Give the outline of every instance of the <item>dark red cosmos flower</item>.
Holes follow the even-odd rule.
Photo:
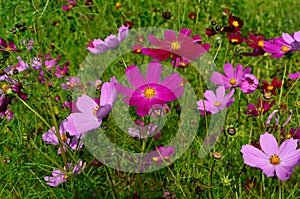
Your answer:
[[[189,16],[190,19],[195,20],[197,15],[196,13],[190,13]]]
[[[198,44],[202,42],[202,38],[198,35],[194,35],[191,39],[190,36],[193,31],[187,28],[182,28],[179,33],[177,37],[175,31],[171,30],[166,30],[164,33],[164,40],[158,39],[152,35],[149,35],[148,39],[152,45],[159,47],[155,49],[151,48],[143,48],[142,51],[143,54],[150,56],[155,59],[163,61],[167,59],[172,56],[172,60],[176,60],[177,57],[181,57],[189,60],[193,60],[199,57],[203,54],[209,50],[210,46],[209,44]]]
[[[209,36],[209,37],[217,34],[216,30],[213,28],[206,28],[206,35]]]
[[[275,104],[275,100],[273,100],[270,104],[269,101],[262,100],[261,98],[258,98],[258,102],[257,106],[253,105],[254,104],[249,104],[247,105],[248,109],[249,110],[244,113],[246,114],[254,116],[258,116],[265,113]]]
[[[269,84],[266,80],[262,80],[263,85],[261,86],[261,90],[263,94],[269,93],[269,94],[271,93],[276,96],[276,88],[279,88],[277,89],[281,88],[282,82],[283,81],[279,80],[275,77],[274,77],[271,84]]]
[[[247,46],[253,49],[253,52],[251,53],[247,52],[242,54],[245,56],[259,56],[264,54],[265,52],[263,48],[264,46],[265,37],[263,36],[257,36],[253,34],[249,34],[249,39],[244,38],[243,41],[247,43]]]
[[[233,27],[232,32],[236,32],[240,31],[240,30],[244,23],[243,22],[239,17],[233,16],[231,13],[229,16],[228,22],[230,27],[231,26]]]
[[[140,54],[142,51],[143,45],[138,43],[139,44],[136,44],[133,46],[132,47],[133,52],[137,54]]]
[[[240,34],[240,32],[235,32],[237,33],[227,33],[227,37],[230,43],[234,45],[239,44],[243,42],[243,40]]]

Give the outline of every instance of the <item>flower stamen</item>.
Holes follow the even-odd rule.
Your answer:
[[[144,97],[149,98],[149,99],[154,97],[156,94],[156,93],[155,89],[154,89],[150,87],[149,87],[145,89],[143,93],[144,95]]]
[[[176,40],[172,42],[171,43],[171,49],[173,50],[177,50],[181,48],[181,47],[180,43]]]
[[[271,156],[270,161],[271,164],[276,165],[280,163],[280,157],[276,154],[275,154]]]

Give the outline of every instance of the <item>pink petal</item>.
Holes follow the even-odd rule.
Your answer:
[[[289,44],[290,44],[295,40],[289,35],[291,34],[286,33],[282,33],[282,36],[283,40]]]
[[[222,102],[224,98],[225,92],[225,87],[223,86],[219,86],[216,91],[216,99],[217,101]]]
[[[280,145],[279,149],[278,154],[281,159],[283,159],[287,156],[289,156],[289,154],[295,151],[297,147],[297,140],[293,139],[288,139],[286,140]]]
[[[190,36],[192,32],[193,31],[187,28],[183,28],[180,30],[180,34],[181,33],[187,36]],[[200,39],[202,38],[198,35],[200,38]],[[198,37],[197,38],[198,40]]]
[[[97,105],[95,101],[93,99],[86,95],[82,95],[81,97],[78,97],[76,104],[77,108],[82,112],[87,112],[92,113],[94,108],[98,106]]]
[[[292,168],[279,165],[276,168],[276,174],[279,179],[284,181],[285,180],[289,179],[290,175],[293,173],[293,169]]]
[[[160,84],[161,85],[171,90],[171,91],[175,91],[179,86],[180,85],[181,85],[183,81],[181,77],[180,77],[178,73],[173,73],[173,74],[165,78]]]
[[[223,77],[226,77],[218,72],[213,72],[213,73],[210,79],[211,79],[212,82],[220,85],[224,85],[225,84],[225,80],[224,82]]]
[[[129,96],[129,97],[133,95],[131,94],[133,94],[135,90],[132,89],[124,86],[121,84],[117,83],[115,86],[118,92],[123,95],[125,96]]]
[[[283,154],[278,155],[280,156],[280,165],[281,165],[293,168],[299,164],[300,156],[300,149],[298,149],[293,151],[288,154],[282,155]],[[291,138],[289,138],[293,140],[295,139]],[[296,142],[298,141],[296,140],[295,140]]]
[[[274,176],[274,172],[276,168],[276,166],[271,164],[267,164],[267,165],[260,167],[267,177],[273,177]]]
[[[167,59],[171,56],[171,52],[165,50],[159,49],[143,48],[142,49],[142,53],[146,55],[150,56],[155,59],[158,60],[163,61]]]
[[[161,47],[162,46],[166,46],[166,42],[158,39],[152,35],[149,35],[148,38],[149,41],[152,45]]]
[[[230,78],[235,78],[234,74],[234,70],[232,64],[228,63],[227,62],[224,66],[224,71],[227,77]]]
[[[294,37],[296,41],[300,42],[300,31],[294,33]]]
[[[213,91],[209,90],[207,90],[204,92],[204,96],[207,100],[209,102],[213,104],[217,101],[216,95],[215,95]]]
[[[133,66],[131,66],[126,69],[126,75],[128,80],[130,84],[136,88],[142,87],[141,86],[146,84],[143,76],[140,72],[141,71],[137,68],[139,67]]]
[[[244,163],[250,166],[255,167],[261,168],[262,167],[271,163],[269,162],[268,157],[268,156],[260,150],[255,147],[248,144],[243,146],[242,147],[241,151],[243,154]]]
[[[158,62],[150,62],[150,63],[147,70],[146,77],[146,82],[149,83],[158,83],[160,80],[162,68],[161,69],[161,64]]]
[[[99,120],[96,116],[93,115],[93,111],[92,113],[74,113],[70,114],[73,115],[74,123],[76,130],[78,134],[84,134],[89,131],[92,130],[96,129],[101,125],[102,121],[103,120]]]
[[[260,136],[260,145],[263,151],[269,156],[276,154],[278,154],[278,144],[274,136],[273,135],[266,132],[265,134],[261,135]]]
[[[171,30],[166,30],[164,33],[164,37],[166,41],[171,42],[175,41],[176,39],[177,41],[177,37],[175,31]]]
[[[277,126],[278,124],[278,118],[276,116],[276,112],[277,114],[278,110],[274,110],[268,117],[266,124],[267,127],[270,123],[272,118],[275,117],[276,123]]]
[[[105,82],[102,87],[101,90],[100,102],[100,106],[105,106],[103,105],[108,104],[113,105],[114,103],[117,99],[118,95],[117,91],[115,87],[116,81],[116,80],[114,77],[110,79],[111,82]]]

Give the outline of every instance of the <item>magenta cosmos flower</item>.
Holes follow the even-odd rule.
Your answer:
[[[67,2],[65,6],[64,4],[62,7],[62,9],[66,11],[70,10],[75,7],[77,3],[76,0],[68,0],[68,4]]]
[[[252,93],[257,89],[259,85],[259,81],[258,80],[254,75],[250,74],[245,74],[245,75],[242,79],[242,81],[240,87],[242,92],[246,94]]]
[[[224,68],[225,76],[221,74],[218,72],[213,72],[213,73],[211,77],[211,81],[219,85],[223,85],[225,88],[227,90],[231,88],[238,87],[241,85],[242,81],[242,80],[245,76],[245,74],[249,74],[251,69],[248,67],[244,70],[243,71],[243,66],[239,64],[236,66],[236,70],[234,70],[232,64],[228,63],[227,62],[224,66]]]
[[[290,79],[297,80],[300,76],[300,71],[298,72],[289,74],[288,76]]]
[[[175,100],[182,95],[184,90],[182,78],[176,73],[174,73],[166,78],[161,82],[159,82],[161,75],[162,68],[160,63],[156,62],[150,62],[146,75],[146,79],[145,80],[137,66],[131,66],[126,69],[126,75],[129,82],[135,89],[129,88],[117,83],[116,88],[119,93],[123,95],[129,97],[122,100],[130,106],[137,106],[136,113],[140,116],[145,116],[153,105],[158,104],[162,105],[165,103]]]
[[[200,99],[197,104],[198,104],[198,109],[202,111],[207,111],[211,113],[211,114],[215,114],[220,111],[228,107],[234,102],[235,98],[231,98],[234,93],[234,90],[231,90],[225,97],[225,87],[223,86],[219,86],[216,91],[216,95],[213,91],[209,90],[205,91],[204,96],[207,99],[205,100]]]
[[[77,136],[83,135],[87,132],[91,130],[97,129],[101,124],[103,118],[110,113],[114,104],[117,99],[118,94],[115,88],[116,82],[116,78],[112,77],[109,82],[105,82],[102,87],[101,92],[100,100],[100,104],[96,103],[95,100],[86,95],[79,97],[76,103],[76,106],[80,112],[71,113],[67,118],[63,125],[65,129],[70,135],[79,137]]]
[[[126,26],[123,25],[119,28],[118,33],[118,37],[112,34],[104,39],[104,41],[100,39],[94,39],[94,41],[90,43],[89,44],[87,48],[88,50],[94,54],[100,54],[104,53],[109,50],[118,47],[120,44],[128,35],[129,28]]]
[[[281,180],[287,180],[293,172],[293,169],[299,164],[300,156],[300,149],[297,149],[297,140],[291,139],[285,140],[278,149],[278,143],[273,135],[266,132],[266,133],[260,136],[260,145],[262,150],[250,145],[244,145],[241,150],[243,154],[244,163],[252,167],[260,168],[268,177],[273,177],[275,171],[277,176]]]
[[[160,40],[151,35],[150,34],[148,38],[151,44],[158,47],[157,49],[147,48],[143,48],[142,51],[143,54],[153,57],[154,59],[163,61],[167,59],[172,55],[172,60],[176,60],[177,56],[178,57],[184,58],[188,60],[193,60],[197,58],[209,50],[210,46],[209,44],[199,44],[203,41],[199,35],[196,35],[190,38],[192,31],[187,28],[182,28],[179,33],[177,37],[175,31],[171,30],[166,30],[164,33],[164,40]]]
[[[292,51],[292,50],[289,43],[285,42],[281,37],[272,39],[269,40],[264,42],[264,45],[263,50],[266,52],[271,53],[270,57],[273,58],[280,58],[287,53]]]
[[[287,33],[283,33],[282,36],[283,40],[290,45],[288,47],[294,50],[300,50],[300,31],[299,31],[297,32],[296,32],[292,35],[291,35]]]

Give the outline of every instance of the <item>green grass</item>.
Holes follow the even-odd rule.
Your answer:
[[[208,38],[205,34],[205,29],[210,26],[210,21],[215,20],[219,25],[227,24],[227,16],[222,15],[222,9],[228,7],[234,15],[240,17],[244,22],[242,34],[254,33],[263,35],[267,38],[278,37],[284,32],[292,33],[300,29],[300,17],[299,13],[300,1],[285,0],[275,1],[268,0],[264,1],[257,0],[247,1],[229,0],[213,1],[122,1],[120,10],[115,9],[115,1],[94,0],[91,8],[84,6],[83,1],[78,2],[76,7],[69,11],[64,11],[61,7],[63,0],[7,1],[0,0],[0,37],[18,44],[24,39],[31,39],[35,42],[33,50],[29,52],[25,50],[7,55],[0,53],[0,70],[17,63],[18,54],[27,62],[38,54],[44,55],[50,52],[54,59],[58,54],[62,56],[60,64],[70,60],[70,75],[76,76],[82,63],[90,53],[85,47],[95,38],[104,38],[110,34],[116,34],[120,26],[128,20],[133,22],[133,28],[152,27],[171,29],[177,31],[185,27],[190,28],[194,34],[200,34],[204,42],[212,45],[208,52],[211,57],[216,56],[215,63],[220,72],[225,62],[249,66],[260,81],[265,79],[269,82],[275,77],[283,79],[285,83],[279,95],[275,98],[278,102],[260,121],[242,113],[247,110],[246,105],[250,102],[255,104],[259,93],[249,96],[241,94],[240,107],[237,102],[238,94],[235,94],[236,100],[233,106],[227,109],[225,127],[232,126],[237,127],[237,134],[233,136],[223,133],[212,151],[222,152],[223,156],[219,161],[210,153],[200,160],[197,156],[206,131],[206,123],[204,118],[199,119],[197,134],[188,150],[172,164],[162,169],[153,172],[140,174],[121,172],[99,164],[92,166],[93,156],[85,149],[67,154],[69,162],[80,159],[87,163],[84,172],[73,177],[67,182],[53,188],[46,184],[43,177],[51,175],[52,170],[63,166],[62,156],[57,154],[58,146],[46,145],[42,139],[42,134],[49,129],[39,116],[26,107],[20,100],[14,98],[10,107],[14,113],[14,118],[9,122],[3,119],[0,122],[0,198],[73,198],[77,193],[78,198],[138,198],[160,198],[166,190],[180,198],[300,198],[299,183],[299,165],[288,181],[280,182],[276,177],[268,178],[258,169],[244,165],[240,150],[243,145],[248,143],[251,133],[253,141],[266,131],[263,126],[269,114],[283,104],[287,104],[288,110],[293,109],[293,117],[286,130],[300,124],[299,106],[295,103],[300,101],[299,81],[289,93],[285,96],[292,83],[287,79],[287,74],[300,71],[298,53],[278,59],[273,59],[267,56],[257,57],[243,57],[236,51],[245,52],[249,50],[245,45],[231,46],[224,35],[216,35],[221,37],[221,43],[216,42],[216,36]],[[61,122],[70,112],[60,106],[72,93],[60,89],[61,79],[53,80],[54,87],[47,88],[36,81],[37,71],[32,71],[27,78],[23,72],[16,76],[21,80],[26,79],[24,91],[29,97],[26,103],[53,127],[55,121]],[[114,118],[110,118],[102,124],[108,127],[105,132],[116,145],[134,151],[139,151],[143,143],[125,136],[123,132],[115,126]],[[176,133],[179,115],[175,108],[179,101],[169,103],[171,109],[167,124],[163,129],[162,139],[156,142],[156,146],[167,144]],[[190,82],[198,98],[202,98],[206,85],[199,86],[199,77],[193,68],[187,68],[179,71]],[[125,68],[118,58],[104,73],[101,79],[107,82],[113,74],[118,78],[124,75]],[[127,54],[122,57],[127,65],[147,63],[150,59],[142,55]],[[257,185],[249,190],[245,189],[246,178],[254,178]],[[17,31],[14,35],[11,30],[18,24],[25,23],[26,31]],[[161,16],[164,11],[171,11],[172,19],[166,20]],[[281,125],[290,113],[282,111],[280,118]],[[193,21],[187,16],[192,12],[197,13],[197,18]],[[57,94],[63,99],[58,103],[54,99]],[[137,118],[131,109],[131,116],[133,120]],[[225,182],[224,177],[231,179],[229,183]],[[151,141],[146,144],[152,144],[151,149],[155,148]],[[58,22],[56,27],[53,22]]]

